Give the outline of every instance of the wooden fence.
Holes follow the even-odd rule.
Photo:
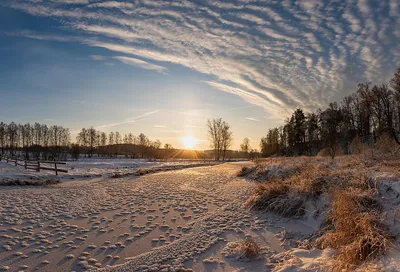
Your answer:
[[[66,165],[66,163],[64,162],[52,161],[44,161],[36,160],[38,161],[20,159],[16,157],[2,156],[0,156],[0,161],[5,159],[8,163],[12,163],[16,166],[21,166],[25,167],[25,169],[35,170],[40,173],[40,170],[44,170],[53,171],[58,175],[59,172],[64,173],[68,173],[68,171],[64,169],[60,169],[57,165]],[[54,165],[54,168],[50,167]]]

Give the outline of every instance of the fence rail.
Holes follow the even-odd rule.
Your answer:
[[[37,170],[35,171],[40,172],[40,170],[44,170],[53,171],[58,175],[59,172],[64,173],[68,173],[68,170],[58,168],[58,165],[66,165],[66,162],[50,161],[42,161],[38,160],[36,161],[30,160],[20,159],[16,157],[4,156],[0,156],[0,161],[3,160],[7,161],[7,163],[12,163],[16,166],[22,166],[26,169],[33,170]],[[49,164],[54,166],[54,168],[49,166]]]

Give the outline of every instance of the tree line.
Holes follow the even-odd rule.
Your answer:
[[[19,155],[22,153],[26,159],[36,159],[40,158],[47,159],[64,159],[68,147],[70,143],[70,133],[69,129],[58,125],[49,126],[45,124],[35,123],[32,125],[28,123],[26,124],[17,124],[13,122],[7,124],[0,121],[0,142],[1,154]]]
[[[143,158],[147,157],[150,158],[159,158],[161,153],[162,145],[160,140],[151,141],[145,134],[141,133],[136,136],[131,133],[122,135],[118,131],[107,134],[104,132],[99,131],[92,127],[88,128],[83,128],[78,134],[76,139],[78,144],[73,145],[73,148],[80,153],[83,153],[89,157],[92,157],[95,153],[99,156],[112,156],[125,155],[133,158],[138,157]],[[164,145],[164,150],[171,150],[173,149],[172,145],[168,143]],[[74,153],[74,157],[78,156]]]
[[[233,138],[230,125],[221,119],[208,120],[209,133],[212,150],[204,151],[177,149],[173,148],[172,145],[167,143],[163,145],[160,140],[151,141],[149,137],[142,133],[136,136],[131,133],[123,134],[117,131],[106,133],[98,130],[93,127],[86,128],[82,128],[76,136],[76,142],[72,142],[70,130],[61,126],[54,125],[50,126],[38,123],[30,124],[17,124],[14,122],[7,124],[0,121],[0,147],[1,155],[6,155],[15,156],[29,160],[58,160],[77,159],[82,156],[87,157],[104,157],[108,158],[121,157],[155,159],[167,159],[171,158],[182,159],[209,159],[222,160],[234,158],[243,158],[243,152],[228,150],[231,146]]]
[[[322,150],[326,150],[332,157],[341,152],[348,154],[353,153],[352,147],[359,143],[372,145],[384,136],[388,136],[399,144],[400,124],[400,67],[388,84],[374,85],[369,82],[359,84],[356,92],[346,97],[339,103],[333,102],[324,110],[319,109],[315,112],[306,113],[301,109],[296,109],[283,126],[269,129],[268,134],[260,140],[260,148],[263,156],[282,155],[286,156],[309,155],[315,155]]]
[[[71,137],[70,130],[61,126],[55,125],[49,126],[45,124],[36,123],[32,124],[17,124],[14,122],[7,124],[0,121],[0,147],[2,155],[18,156],[30,160],[35,160],[39,159],[48,160],[66,160],[68,157],[77,159],[81,155],[91,157],[95,155],[104,157],[105,156],[111,157],[123,155],[135,158],[158,158],[166,156],[166,152],[160,152],[162,144],[159,140],[151,141],[147,136],[142,133],[135,137],[132,133],[121,135],[118,131],[107,134],[97,130],[93,127],[81,129],[76,138],[76,143],[71,143]],[[174,150],[170,144],[164,144],[164,150]]]

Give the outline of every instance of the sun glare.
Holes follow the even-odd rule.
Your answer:
[[[193,149],[195,146],[197,142],[197,139],[195,137],[191,136],[183,136],[181,139],[181,140],[183,144],[186,149]]]

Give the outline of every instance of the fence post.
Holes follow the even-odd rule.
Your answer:
[[[40,172],[40,162],[38,159],[37,164],[37,172]]]
[[[16,167],[17,165],[17,158],[14,158],[15,164]]]
[[[55,161],[54,165],[55,163],[55,170],[57,176],[58,174],[57,167],[57,163]]]
[[[26,170],[27,168],[27,161],[25,159],[24,164]]]

